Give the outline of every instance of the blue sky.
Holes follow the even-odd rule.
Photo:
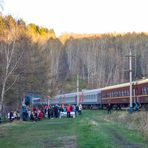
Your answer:
[[[3,13],[5,15],[11,14],[14,18],[21,18],[27,23],[34,23],[37,25],[49,28],[53,28],[58,36],[62,33],[72,33],[70,32],[79,33],[97,33],[120,32],[148,32],[148,21],[147,17],[148,13],[148,0],[3,0],[3,4],[4,8]]]

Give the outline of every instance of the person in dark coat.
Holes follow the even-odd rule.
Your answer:
[[[33,121],[35,120],[34,116],[34,112],[32,111],[30,115],[30,120]]]
[[[37,121],[38,120],[38,116],[37,111],[34,111],[34,120]]]
[[[13,121],[13,113],[14,112],[10,111],[10,121]]]
[[[58,118],[58,106],[56,104],[54,107],[54,112],[55,118]]]
[[[109,103],[107,107],[108,114],[111,114],[111,111],[112,107],[110,103]]]
[[[78,115],[79,111],[79,107],[80,106],[76,105],[76,117]]]
[[[48,119],[52,118],[51,117],[51,107],[49,105],[47,112],[48,110]]]

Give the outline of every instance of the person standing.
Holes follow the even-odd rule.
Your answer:
[[[78,115],[79,111],[79,107],[80,106],[76,105],[76,117]]]
[[[43,115],[41,111],[42,110],[38,110],[38,119],[39,121],[42,120]]]
[[[13,113],[14,112],[10,111],[10,119],[8,120],[13,121],[13,117],[14,119],[13,114]]]
[[[58,118],[58,106],[56,104],[54,107],[54,114],[55,118]]]
[[[70,104],[66,106],[67,118],[70,118]]]
[[[79,115],[83,114],[82,113],[82,105],[80,103],[79,108]]]
[[[108,114],[111,114],[111,107],[112,109],[110,102],[107,107]]]
[[[48,106],[48,111],[47,109],[48,113],[48,119],[52,118],[51,117],[51,106]]]

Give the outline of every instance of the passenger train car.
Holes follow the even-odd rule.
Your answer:
[[[77,103],[77,101],[79,102],[78,103],[83,105],[84,106],[88,106],[93,105],[93,106],[101,104],[101,101],[100,96],[101,90],[99,89],[95,89],[91,90],[84,90],[80,92],[77,93],[77,92],[64,94],[60,95],[58,95],[52,98],[49,103],[52,105],[59,104],[72,104],[76,105]],[[78,101],[77,99],[77,95],[78,95]]]
[[[101,101],[101,89],[95,89],[91,90],[83,90],[80,98],[81,98],[79,102],[79,103],[83,105],[83,107],[88,108],[92,108],[101,107],[102,102]]]
[[[121,107],[121,106],[125,107],[129,106],[130,100],[130,90],[129,92],[130,87],[130,83],[125,83],[121,84],[112,86],[105,87],[101,89],[101,97],[103,106],[105,106],[109,103],[113,105],[117,105]],[[136,105],[145,107],[146,109],[148,105],[148,79],[145,79],[143,80],[134,81],[132,84],[132,98],[133,106],[135,107]]]
[[[77,94],[75,91],[74,93],[70,93],[58,95],[54,97],[50,100],[50,104],[52,105],[59,104],[67,104],[65,105],[70,104],[76,104],[77,98]],[[79,91],[78,96],[80,96],[80,92]]]
[[[54,105],[55,104],[73,104],[77,105],[77,100],[79,104],[81,104],[86,107],[94,106],[99,107],[108,107],[106,106],[110,103],[113,107],[120,107],[118,108],[124,107],[128,107],[130,102],[130,90],[129,92],[130,87],[130,83],[124,83],[122,84],[115,85],[111,86],[108,86],[103,88],[88,90],[82,90],[82,91],[78,93],[78,100],[77,99],[77,92],[64,94],[55,96],[50,100],[50,104]],[[143,80],[133,81],[132,84],[132,97],[133,107],[138,106],[143,106],[147,108],[148,106],[148,79],[141,79]]]

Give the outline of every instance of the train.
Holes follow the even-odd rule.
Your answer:
[[[124,83],[120,84],[111,86],[107,86],[102,88],[87,90],[83,90],[79,92],[68,93],[64,94],[57,95],[53,97],[49,100],[49,104],[53,105],[58,104],[58,105],[63,104],[68,105],[66,104],[71,104],[76,105],[78,102],[78,104],[82,104],[83,108],[106,108],[108,104],[111,104],[113,108],[119,109],[129,107],[130,101],[130,83]],[[132,84],[132,98],[133,108],[143,108],[148,109],[148,79],[140,79],[142,80],[133,81]],[[77,98],[78,96],[78,100]]]

